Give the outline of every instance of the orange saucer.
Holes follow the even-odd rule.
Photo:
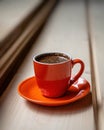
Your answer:
[[[83,78],[79,78],[77,82],[74,83],[62,97],[56,98],[50,98],[44,97],[41,93],[40,88],[39,90],[37,83],[36,84],[36,79],[35,77],[31,77],[25,80],[21,83],[20,84],[18,87],[18,91],[19,95],[26,99],[26,100],[39,104],[47,106],[58,106],[68,104],[72,102],[74,102],[84,97],[89,93],[90,89],[90,85],[87,80]]]

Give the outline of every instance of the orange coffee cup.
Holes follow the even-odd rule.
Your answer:
[[[84,70],[84,64],[82,60],[80,59],[71,59],[71,57],[63,53],[55,52],[51,52],[49,53],[45,53],[34,56],[33,59],[34,69],[37,82],[38,85],[41,91],[44,96],[53,98],[58,97],[63,95],[67,90],[82,74]],[[77,73],[72,79],[71,75],[72,77],[72,69],[75,64],[76,64],[79,63],[81,67],[80,66],[80,70]]]

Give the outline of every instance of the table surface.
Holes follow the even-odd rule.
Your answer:
[[[95,130],[95,120],[92,97],[92,82],[91,75],[90,58],[90,54],[88,34],[88,30],[86,22],[86,7],[84,1],[71,1],[65,0],[60,2],[54,10],[50,18],[47,22],[40,35],[34,44],[21,65],[16,74],[10,83],[7,89],[1,98],[1,130],[14,130],[12,129],[19,130],[49,130],[77,130],[75,129],[82,130]],[[85,70],[82,76],[89,81],[91,85],[91,89],[89,94],[84,98],[74,103],[69,104],[64,106],[56,107],[46,107],[28,102],[17,94],[17,87],[20,82],[34,75],[33,68],[32,59],[33,55],[44,52],[54,51],[64,52],[70,55],[74,58],[80,58],[84,61],[85,65]],[[103,53],[104,43],[103,45],[104,39],[104,25],[103,27],[104,19],[104,2],[102,1],[98,2],[92,1],[89,6],[91,19],[91,24],[92,36],[94,40],[93,46],[94,46],[93,50],[95,55],[93,56],[95,57],[94,61],[96,61],[97,76],[99,79],[100,86],[102,99],[102,106],[104,106],[104,79],[103,81],[104,73],[103,74],[104,67],[102,62],[104,51]],[[100,125],[102,125],[101,130],[104,128],[102,124],[102,116]],[[73,73],[77,71],[77,67],[75,67]],[[104,112],[104,109],[101,111]]]

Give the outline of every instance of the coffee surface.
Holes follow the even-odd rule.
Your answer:
[[[38,60],[39,62],[48,63],[57,63],[64,62],[68,60],[68,58],[63,56],[57,55],[47,55],[45,56],[41,56]]]

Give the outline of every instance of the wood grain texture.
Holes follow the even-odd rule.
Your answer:
[[[95,130],[93,112],[92,100],[91,93],[84,98],[77,102],[69,104],[69,105],[58,107],[45,107],[31,103],[26,101],[18,95],[17,91],[17,87],[18,85],[22,80],[34,75],[32,61],[32,56],[39,53],[51,51],[59,51],[67,53],[72,55],[72,58],[81,58],[85,63],[85,70],[83,76],[84,77],[90,82],[91,81],[90,66],[89,54],[88,45],[88,39],[86,27],[85,16],[85,5],[84,1],[70,1],[64,0],[66,1],[61,1],[57,7],[54,11],[42,32],[40,36],[34,44],[18,71],[17,73],[9,85],[7,89],[1,99],[1,124],[2,130],[14,130],[12,129],[19,130],[54,130],[77,130],[75,129],[82,130]],[[78,67],[76,67],[72,73],[76,72]]]
[[[42,3],[42,0],[30,0],[28,3],[28,0],[24,0],[18,1],[20,0],[16,1],[18,0],[2,0],[4,1],[0,1],[0,42],[2,42],[15,27],[18,26],[19,23],[26,17],[30,14],[35,7],[36,9],[38,5]]]
[[[94,1],[90,0],[89,12],[90,18],[90,35],[92,47],[93,58],[94,68],[95,85],[96,91],[96,96],[92,95],[95,99],[96,98],[97,109],[97,113],[96,113],[98,120],[97,118],[98,122],[97,120],[98,126],[98,130],[103,130],[104,128],[104,123],[103,125],[104,117],[104,88],[103,84],[104,86],[104,81],[103,79],[104,75],[103,71],[104,71],[103,59],[104,53],[103,48],[104,50],[104,25],[103,27],[104,19],[104,2],[103,0],[99,1]],[[95,101],[95,100],[94,98],[94,103]]]

